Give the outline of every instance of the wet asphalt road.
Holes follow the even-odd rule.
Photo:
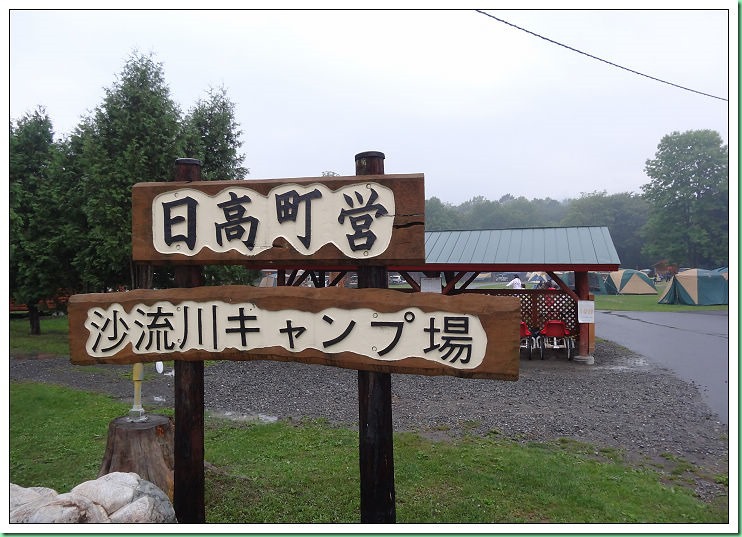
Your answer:
[[[729,320],[728,311],[676,312],[595,311],[596,336],[619,344],[647,358],[650,362],[670,370],[682,379],[696,384],[704,400],[713,411],[717,413],[720,422],[728,426],[729,419]]]

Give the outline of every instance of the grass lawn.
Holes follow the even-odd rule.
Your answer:
[[[666,312],[689,311],[697,312],[701,311],[718,310],[728,311],[728,305],[697,306],[676,304],[658,304],[657,301],[660,295],[595,295],[595,309],[600,310],[641,311],[656,312]]]
[[[11,352],[27,354],[47,354],[59,356],[69,356],[69,344],[68,340],[69,322],[66,316],[53,317],[45,316],[41,318],[41,335],[31,336],[29,320],[25,318],[14,318],[10,320],[9,336]]]
[[[662,476],[649,467],[630,467],[621,462],[620,453],[569,441],[521,444],[492,437],[468,437],[454,441],[431,441],[411,432],[394,435],[395,479],[397,522],[406,523],[724,523],[727,519],[726,505],[705,505],[685,487],[695,470],[688,464],[683,475]],[[229,421],[206,416],[206,522],[253,523],[358,523],[359,516],[358,432],[335,428],[321,421],[261,424]],[[22,486],[46,486],[63,493],[82,481],[95,478],[104,453],[108,421],[126,413],[129,406],[104,396],[48,385],[14,382],[10,384],[10,481]]]

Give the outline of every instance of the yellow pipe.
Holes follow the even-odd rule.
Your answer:
[[[141,394],[142,382],[144,378],[144,368],[143,363],[137,363],[133,365],[132,376],[134,384],[134,403],[132,411],[137,412],[143,412],[144,410],[141,403]]]

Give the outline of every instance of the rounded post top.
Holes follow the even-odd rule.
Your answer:
[[[363,175],[384,174],[384,161],[385,157],[384,153],[376,151],[368,151],[356,154],[355,159],[356,175]]]
[[[175,180],[180,181],[200,181],[201,179],[202,162],[200,160],[192,158],[176,158],[174,167],[175,173]]]
[[[193,158],[177,158],[175,162],[176,165],[193,165],[202,166],[202,164],[201,160]]]
[[[383,152],[375,151],[365,151],[367,152],[362,152],[355,155],[355,160],[371,158],[380,158],[384,160],[385,156]]]

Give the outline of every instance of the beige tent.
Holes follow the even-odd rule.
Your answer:
[[[606,292],[609,294],[630,294],[634,295],[657,294],[657,290],[652,281],[647,275],[639,271],[630,269],[624,269],[616,271],[610,273],[605,282]]]
[[[715,271],[696,269],[692,269],[675,274],[657,303],[668,304],[707,305],[728,304],[729,287],[728,278],[728,269],[724,271],[719,270]]]

